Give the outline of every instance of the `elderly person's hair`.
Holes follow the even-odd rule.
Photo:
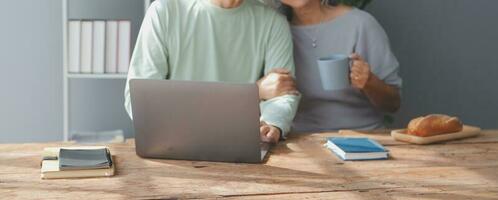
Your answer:
[[[372,0],[320,0],[322,4],[326,4],[331,6],[335,6],[340,4],[352,6],[362,9],[366,7]],[[286,15],[289,21],[292,19],[292,9],[288,6],[284,5],[279,1],[281,0],[265,0],[266,3],[277,9],[285,15]]]

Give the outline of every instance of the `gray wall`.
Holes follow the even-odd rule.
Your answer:
[[[54,0],[25,0],[23,1],[0,1],[0,69],[2,73],[0,80],[0,143],[11,142],[62,140],[62,47],[61,2]]]
[[[0,143],[55,141],[63,140],[62,126],[62,0],[25,0],[23,1],[0,1],[0,23],[2,27],[0,33],[0,69],[4,74],[0,80]],[[99,131],[120,129],[124,130],[127,137],[133,137],[133,132],[131,123],[123,107],[124,80],[71,79],[70,83],[70,131]],[[71,19],[127,19],[132,20],[132,37],[136,37],[142,20],[144,0],[69,0],[69,11]]]
[[[402,109],[396,116],[395,126],[401,127],[406,125],[408,120],[419,115],[431,113],[445,113],[460,116],[466,123],[480,126],[484,128],[498,128],[498,21],[498,11],[498,1],[493,0],[380,0],[375,0],[368,9],[385,28],[391,40],[391,45],[401,64],[401,74],[404,80]]]

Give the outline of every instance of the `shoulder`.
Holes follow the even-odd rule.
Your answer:
[[[173,9],[186,8],[190,7],[196,3],[198,2],[195,0],[156,0],[152,2],[149,8],[150,9],[154,9],[158,11],[164,11]]]
[[[350,19],[354,21],[354,22],[358,28],[371,30],[372,29],[379,29],[383,30],[380,24],[376,19],[376,18],[369,13],[365,11],[355,8],[353,8],[350,12],[348,16]]]
[[[156,0],[152,2],[150,6],[152,7],[155,6],[161,6],[165,7],[169,6],[182,4],[186,4],[194,2],[195,1],[178,0]]]
[[[169,4],[176,3],[176,0],[156,0],[151,3],[149,8],[158,9],[163,9],[169,6],[167,5]]]
[[[171,4],[173,1],[177,1],[175,0],[156,0],[152,2],[149,7],[148,10],[151,10],[156,12],[159,13],[166,11],[168,7],[172,7],[171,6],[167,4]]]

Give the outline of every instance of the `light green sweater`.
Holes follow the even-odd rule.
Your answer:
[[[151,6],[147,12],[140,31],[132,58],[125,91],[125,108],[132,117],[129,88],[129,80],[135,78],[210,81],[237,82],[242,83],[254,83],[273,68],[281,67],[286,68],[294,72],[293,51],[291,36],[288,24],[284,17],[256,0],[245,0],[238,8],[226,9],[217,6],[208,0],[156,0]],[[283,132],[284,137],[288,133],[297,108],[300,96],[285,95],[260,103],[262,121],[280,128]]]

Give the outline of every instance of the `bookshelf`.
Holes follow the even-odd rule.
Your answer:
[[[70,20],[131,20],[131,53],[133,49],[143,17],[147,9],[153,0],[61,0],[62,6],[63,48],[63,137],[64,141],[68,141],[71,137],[71,116],[73,115],[71,107],[71,94],[79,92],[74,90],[82,87],[71,87],[72,82],[76,81],[80,84],[88,84],[92,85],[99,84],[109,84],[109,81],[122,81],[126,80],[127,74],[95,74],[69,73],[68,44],[68,24]],[[106,95],[101,92],[97,95]],[[88,109],[97,112],[96,109]]]
[[[68,73],[66,78],[73,79],[77,78],[82,79],[125,79],[127,78],[127,74],[76,74]]]

